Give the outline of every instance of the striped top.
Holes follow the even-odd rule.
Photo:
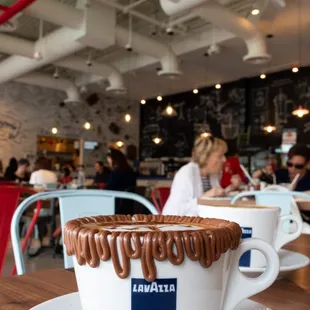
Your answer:
[[[212,187],[211,185],[210,178],[208,177],[201,177],[202,184],[203,188],[203,192],[209,191]]]

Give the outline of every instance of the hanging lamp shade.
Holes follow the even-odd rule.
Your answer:
[[[298,117],[301,118],[304,116],[309,114],[309,110],[301,106],[300,106],[292,112],[293,115]]]

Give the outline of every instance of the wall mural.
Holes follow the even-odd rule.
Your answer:
[[[124,97],[112,97],[100,91],[99,86],[94,89],[99,95],[99,101],[91,106],[85,103],[71,104],[63,104],[65,97],[64,93],[45,88],[38,87],[19,83],[8,83],[0,86],[0,158],[6,165],[10,157],[14,156],[18,158],[26,156],[34,156],[36,153],[36,139],[38,135],[52,136],[50,129],[55,126],[59,129],[57,136],[71,138],[83,138],[86,140],[96,141],[100,143],[104,149],[110,141],[123,140],[126,145],[132,144],[138,146],[139,132],[139,104],[136,102],[129,101]],[[116,134],[109,130],[110,123],[115,122],[120,128],[119,133]],[[92,125],[92,129],[88,131],[83,129],[83,124],[87,119]],[[124,116],[128,111],[132,116],[132,120],[129,124],[124,121]]]

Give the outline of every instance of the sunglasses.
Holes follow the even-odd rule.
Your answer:
[[[291,168],[294,167],[296,169],[300,170],[304,168],[305,166],[305,164],[294,164],[288,161],[287,163],[287,167]]]

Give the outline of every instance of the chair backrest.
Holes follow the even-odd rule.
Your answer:
[[[310,195],[301,192],[291,191],[283,191],[275,190],[273,191],[255,191],[243,192],[237,195],[231,200],[231,204],[235,204],[238,199],[254,196],[256,200],[256,205],[269,206],[275,206],[281,208],[281,215],[287,215],[291,214],[292,210],[292,199],[295,197],[302,197],[310,200]]]
[[[152,192],[152,199],[153,203],[160,214],[161,214],[164,207],[169,197],[170,193],[170,188],[168,187],[157,187],[159,188],[154,188]]]
[[[32,196],[23,201],[18,207],[13,217],[11,227],[11,236],[14,255],[18,274],[20,275],[25,272],[25,268],[22,254],[21,253],[19,231],[18,227],[20,219],[24,211],[34,202],[39,200],[59,198],[61,222],[62,229],[66,222],[73,219],[81,217],[101,215],[113,215],[115,207],[115,198],[119,198],[130,199],[138,202],[145,206],[152,214],[158,214],[156,208],[145,198],[133,193],[113,191],[103,190],[66,190],[64,191],[59,191],[40,193]],[[64,254],[65,268],[73,268],[73,263],[72,258],[67,256],[65,246],[64,247]]]
[[[19,183],[18,183],[11,181],[0,181],[0,185],[1,187],[4,186],[19,186]]]
[[[29,194],[35,194],[35,192],[26,188],[17,187],[11,186],[0,186],[0,245],[0,276],[2,273],[2,271],[6,254],[8,244],[10,235],[10,227],[12,218],[15,211],[18,205],[19,199],[22,193]]]

